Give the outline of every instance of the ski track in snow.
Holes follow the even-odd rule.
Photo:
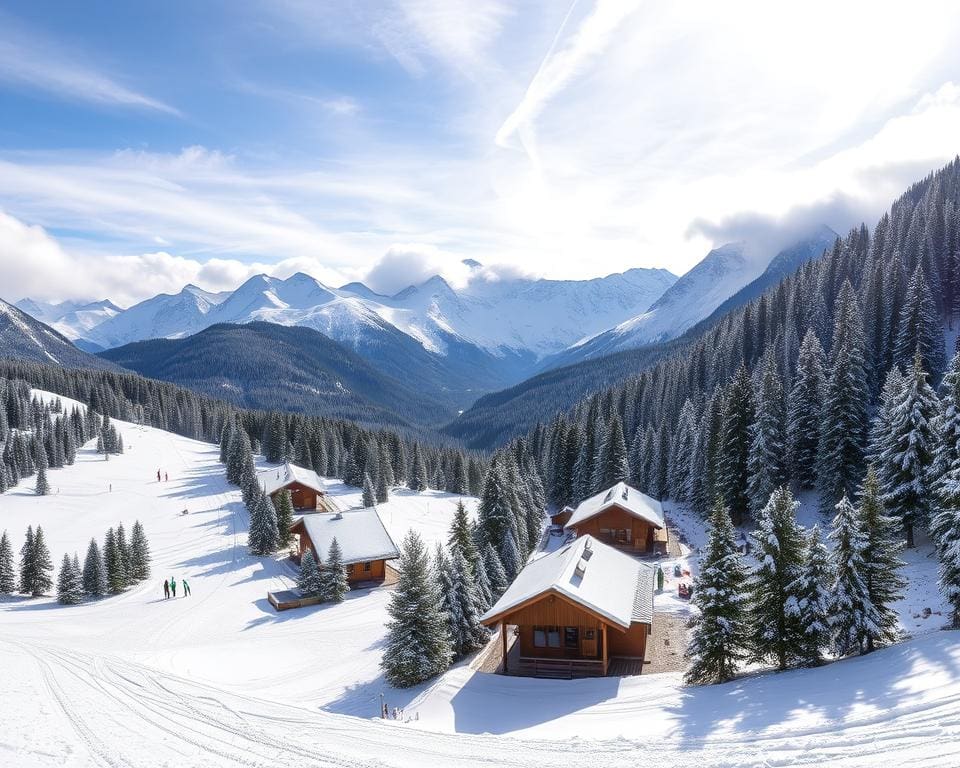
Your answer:
[[[217,447],[118,421],[128,453],[104,461],[86,445],[74,467],[49,472],[56,496],[35,497],[28,481],[0,498],[0,528],[7,528],[17,551],[27,524],[43,524],[55,563],[65,551],[83,553],[91,535],[101,539],[107,526],[143,520],[153,551],[153,578],[121,595],[80,606],[58,606],[53,598],[0,600],[0,766],[37,766],[351,766],[629,766],[652,760],[659,766],[877,766],[888,761],[900,765],[954,766],[960,764],[960,633],[937,632],[929,621],[913,641],[815,670],[748,676],[723,686],[684,688],[677,674],[571,681],[531,680],[476,673],[463,663],[425,686],[401,692],[386,687],[378,670],[388,592],[355,590],[343,604],[275,614],[265,601],[266,590],[292,584],[293,571],[280,559],[250,557],[246,551],[246,513],[217,460]],[[444,537],[457,499],[446,494],[397,492],[380,512],[395,538],[413,526],[431,543]],[[194,597],[163,601],[159,582],[172,576],[189,578]],[[404,723],[375,719],[380,693],[418,721]],[[346,506],[358,506],[360,491],[329,480],[327,489]],[[919,554],[908,567],[929,589],[932,564]],[[170,471],[170,483],[156,483],[157,466]]]

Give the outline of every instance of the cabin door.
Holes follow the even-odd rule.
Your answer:
[[[598,630],[591,628],[587,628],[583,630],[581,637],[581,656],[584,658],[595,658],[598,654]]]

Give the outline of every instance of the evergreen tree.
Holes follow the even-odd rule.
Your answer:
[[[768,503],[757,516],[757,529],[753,535],[756,545],[757,567],[751,575],[748,585],[750,601],[750,636],[751,658],[756,661],[774,660],[780,670],[785,669],[803,658],[803,629],[798,623],[797,608],[800,597],[797,591],[804,561],[805,542],[802,531],[796,521],[796,510],[799,506],[788,489],[780,486],[771,496]]]
[[[820,424],[819,417],[825,389],[825,355],[819,340],[812,330],[808,329],[801,345],[794,384],[790,392],[788,422],[788,443],[792,474],[799,487],[805,490],[814,487],[816,480],[816,464],[819,440]]]
[[[463,501],[459,500],[457,504],[451,525],[447,543],[452,556],[457,549],[463,554],[470,567],[475,571],[480,560],[479,552],[474,540],[473,530],[466,507]]]
[[[320,574],[317,562],[313,554],[312,550],[308,549],[301,557],[300,569],[297,584],[299,590],[304,597],[314,597],[320,595],[322,587],[320,578]]]
[[[435,575],[431,571],[429,557],[420,536],[415,531],[409,531],[403,543],[399,566],[400,576],[395,589],[391,594],[388,609],[390,620],[387,626],[387,642],[381,665],[390,684],[400,688],[416,685],[444,671],[449,666],[453,653]]]
[[[801,633],[798,660],[806,666],[816,666],[822,662],[822,652],[830,646],[831,635],[829,618],[830,614],[832,577],[828,552],[821,538],[819,526],[814,525],[807,540],[806,557],[797,582],[792,591],[797,595],[797,603],[788,605],[792,617],[797,621]]]
[[[413,490],[418,492],[422,492],[428,489],[427,471],[419,443],[415,443],[412,461],[412,468],[409,487]]]
[[[132,585],[134,581],[131,570],[131,560],[132,558],[130,546],[127,540],[125,529],[121,521],[116,528],[116,538],[117,548],[121,558],[122,564],[122,569],[125,576],[125,585]]]
[[[522,567],[521,557],[516,540],[512,531],[508,532],[501,542],[500,553],[500,558],[507,580],[508,585],[515,579]]]
[[[786,418],[783,388],[774,355],[767,354],[756,398],[756,419],[751,428],[751,439],[748,466],[749,475],[748,490],[751,500],[751,508],[754,514],[764,507],[776,489],[787,482],[786,455]]]
[[[861,651],[866,637],[873,627],[879,627],[879,616],[871,602],[865,577],[866,565],[864,553],[868,545],[861,518],[845,494],[836,507],[837,513],[833,520],[830,537],[834,543],[832,554],[832,569],[835,579],[830,609],[830,620],[834,651],[841,656]]]
[[[330,544],[326,561],[321,571],[321,592],[327,600],[337,603],[343,602],[347,593],[350,589],[345,567],[343,561],[342,550],[335,536]]]
[[[47,473],[46,462],[38,465],[35,484],[35,493],[38,495],[48,495],[50,492],[50,486],[47,477]]]
[[[700,565],[700,573],[696,579],[693,600],[699,611],[695,618],[687,655],[690,665],[685,678],[688,683],[699,684],[729,681],[735,674],[738,666],[746,657],[745,649],[747,641],[744,590],[746,575],[737,547],[735,530],[732,524],[729,511],[718,496],[710,516],[710,534]]]
[[[750,430],[754,420],[754,405],[751,382],[745,366],[741,364],[730,381],[725,392],[718,459],[718,485],[725,503],[730,509],[734,523],[739,525],[745,518],[749,508],[748,482],[749,478],[748,460],[750,449]]]
[[[894,359],[897,364],[906,366],[917,351],[921,359],[921,366],[936,378],[942,373],[945,364],[943,327],[940,313],[933,295],[928,286],[922,265],[918,265],[914,271],[907,288],[906,296],[900,313],[894,353]]]
[[[47,547],[42,527],[38,525],[33,542],[33,582],[31,592],[32,596],[39,596],[44,594],[52,588],[53,584],[52,578],[53,564],[50,553]]]
[[[8,595],[13,593],[17,587],[16,573],[14,567],[12,547],[6,530],[5,529],[0,537],[0,595]]]
[[[363,476],[362,497],[362,503],[363,507],[374,507],[377,501],[375,491],[369,474],[365,472]]]
[[[261,556],[268,555],[276,551],[279,534],[276,511],[270,499],[262,489],[258,489],[252,497],[248,507],[249,517],[248,545],[252,554]]]
[[[869,467],[861,494],[859,512],[866,541],[866,546],[863,552],[864,574],[869,599],[876,613],[876,624],[868,629],[865,639],[867,652],[874,650],[876,644],[894,642],[898,636],[898,616],[892,605],[901,599],[905,585],[901,572],[904,564],[899,555],[903,546],[898,521],[886,513],[882,499],[880,486],[874,469]]]
[[[389,499],[389,486],[386,471],[382,471],[378,474],[376,486],[375,499],[377,503],[386,503]],[[389,467],[389,462],[383,465]]]
[[[493,548],[489,541],[486,545],[483,558],[485,570],[489,581],[491,594],[491,605],[497,601],[506,590],[510,583],[500,557]]]
[[[273,501],[277,525],[278,548],[282,549],[288,546],[293,538],[290,530],[293,524],[294,510],[291,493],[288,489],[283,489],[276,497]]]
[[[932,423],[939,406],[936,396],[927,383],[927,375],[922,366],[919,350],[914,358],[912,369],[903,379],[903,385],[891,407],[888,440],[879,460],[880,474],[883,479],[883,502],[892,515],[900,520],[905,530],[908,547],[914,547],[914,528],[927,520],[933,500],[929,474],[930,467],[933,462],[935,437]]]
[[[83,591],[89,597],[100,597],[108,594],[108,585],[106,569],[99,548],[95,539],[91,539],[84,561],[82,576]]]
[[[150,562],[151,558],[149,546],[142,524],[137,519],[132,529],[130,544],[129,570],[128,575],[132,582],[140,582],[150,577]]]
[[[513,516],[512,495],[502,463],[502,457],[494,456],[485,480],[478,511],[478,521],[485,540],[499,547],[509,531]]]
[[[603,452],[603,475],[601,488],[608,488],[619,482],[628,482],[630,477],[630,469],[626,442],[624,436],[621,420],[615,417],[610,420]]]
[[[447,600],[448,620],[453,653],[457,656],[463,656],[483,647],[489,637],[489,631],[478,621],[482,612],[478,606],[477,588],[473,569],[458,547],[451,554],[449,561],[449,577],[451,583]]]
[[[867,402],[869,391],[864,353],[865,341],[862,317],[855,293],[847,279],[841,288],[836,304],[830,374],[821,411],[818,468],[818,481],[822,509],[829,510],[842,495],[853,496],[863,472],[863,461],[868,427]]]
[[[19,577],[19,592],[26,594],[32,593],[36,575],[34,533],[31,525],[28,526],[25,536],[25,541],[20,550]]]
[[[118,544],[116,533],[113,528],[109,528],[106,534],[103,550],[103,558],[106,571],[108,592],[112,594],[118,594],[123,592],[128,582],[121,550]]]
[[[57,598],[59,603],[65,605],[72,605],[81,603],[83,596],[82,581],[82,575],[79,570],[79,565],[75,567],[74,562],[66,553],[63,558],[58,578],[57,589]]]

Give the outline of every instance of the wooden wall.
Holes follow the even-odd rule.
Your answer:
[[[605,534],[600,533],[600,529],[630,530],[629,545],[637,551],[652,551],[654,529],[652,525],[646,521],[637,518],[619,507],[615,506],[600,514],[573,527],[578,536],[590,534],[602,542],[620,545]]]
[[[610,656],[623,656],[644,658],[648,632],[648,625],[635,623],[625,632],[619,632],[615,630],[608,630],[607,634],[608,642],[608,652]]]
[[[370,570],[365,572],[363,563],[355,563],[347,566],[348,581],[351,583],[376,580],[381,581],[385,578],[385,560],[370,561]]]
[[[290,491],[293,504],[295,510],[317,510],[318,495],[316,491],[301,484],[294,482],[284,488]],[[270,496],[274,498],[284,489],[280,489]]]

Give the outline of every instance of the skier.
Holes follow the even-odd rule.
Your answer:
[[[657,583],[657,591],[662,593],[664,584],[664,573],[662,568],[658,563],[656,575]]]
[[[167,472],[165,472],[164,475],[164,480],[165,482],[169,480],[169,476]]]
[[[182,579],[183,596],[186,597],[191,595],[190,587],[186,579]]]
[[[159,468],[157,471],[157,481],[158,483],[161,482],[161,472]]]
[[[169,600],[170,596],[170,588],[169,583],[165,580],[164,579],[163,585],[164,593],[164,598]]]
[[[176,596],[176,581],[174,577],[171,577],[171,578],[169,583],[173,598],[177,597]]]

